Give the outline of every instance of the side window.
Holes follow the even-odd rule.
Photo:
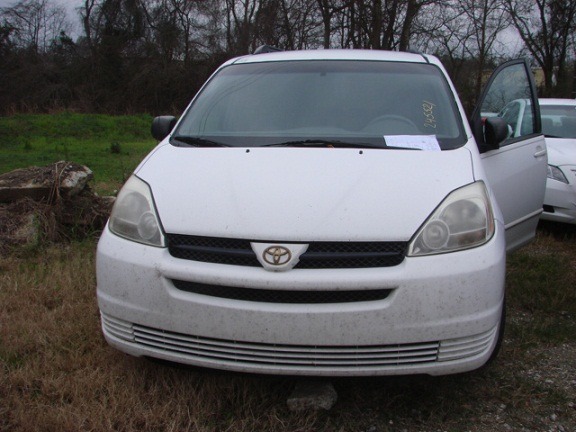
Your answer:
[[[500,117],[504,119],[507,123],[510,129],[511,136],[517,136],[516,132],[519,124],[520,118],[520,105],[519,101],[514,101],[507,105],[498,115]]]
[[[529,135],[536,132],[536,128],[534,124],[534,120],[533,111],[531,105],[529,105],[523,110],[523,114],[521,123],[520,136]]]
[[[508,127],[508,138],[499,144],[502,146],[511,144],[527,136],[540,132],[539,109],[532,76],[527,61],[517,60],[504,64],[496,70],[489,81],[481,99],[481,104],[477,107],[472,119],[473,128],[479,145],[483,144],[483,133],[481,125],[486,117],[500,117],[505,121]]]

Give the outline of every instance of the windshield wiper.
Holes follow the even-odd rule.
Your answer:
[[[307,139],[303,140],[298,140],[275,143],[265,145],[262,147],[323,147],[346,148],[382,148],[382,146],[377,146],[372,144],[366,143],[361,143],[348,142],[337,140],[313,139]]]
[[[198,137],[190,136],[176,135],[178,136],[172,136],[170,139],[181,143],[198,147],[231,147],[228,145],[220,142]]]
[[[417,148],[410,148],[398,146],[379,145],[363,142],[349,142],[337,140],[313,139],[307,139],[305,140],[299,140],[275,143],[265,145],[262,147],[311,147],[356,148],[365,148],[388,149],[411,150],[421,150]]]
[[[544,137],[549,138],[561,138],[563,137],[553,135],[545,134],[544,133]]]

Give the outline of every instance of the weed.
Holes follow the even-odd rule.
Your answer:
[[[121,152],[121,147],[120,143],[116,142],[112,142],[110,146],[110,153],[113,154],[120,154]]]
[[[66,160],[66,161],[70,160],[70,155],[69,148],[68,144],[64,141],[56,141],[55,144],[55,153],[62,155],[61,160]]]

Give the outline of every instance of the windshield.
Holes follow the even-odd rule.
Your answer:
[[[241,64],[233,64],[222,69],[211,79],[196,98],[172,136],[171,142],[175,145],[238,146],[244,147],[265,146],[305,146],[310,145],[394,148],[405,147],[404,142],[426,140],[443,149],[457,148],[465,143],[461,120],[451,91],[441,71],[433,65],[409,63],[360,61],[331,61],[289,61]]]
[[[576,104],[574,105],[540,105],[542,124],[542,131],[545,136],[557,138],[576,138]]]

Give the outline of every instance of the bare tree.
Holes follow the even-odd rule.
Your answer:
[[[544,76],[544,96],[552,95],[555,78],[559,81],[564,77],[568,52],[571,42],[571,35],[576,29],[576,0],[504,0],[512,21],[527,49],[542,69]]]
[[[326,49],[330,48],[331,44],[331,39],[334,33],[333,28],[335,19],[338,20],[338,16],[342,13],[354,3],[354,0],[347,1],[341,0],[316,0],[317,7],[320,14],[323,30],[323,47]]]
[[[460,26],[462,37],[466,51],[466,57],[474,59],[476,64],[474,92],[476,97],[479,95],[482,87],[483,72],[487,65],[489,58],[493,55],[496,42],[499,34],[510,25],[510,21],[503,4],[501,0],[461,0],[456,2],[456,11],[458,15],[463,17],[464,21]]]
[[[321,38],[321,29],[318,11],[316,4],[313,0],[281,0],[283,12],[284,27],[288,38],[288,43],[285,48],[292,49],[301,49],[321,46],[320,42]]]
[[[20,48],[26,48],[41,53],[47,52],[52,44],[62,32],[69,32],[71,26],[67,19],[66,13],[65,9],[61,6],[50,3],[49,0],[22,0],[13,6],[0,9],[0,16],[4,22],[3,27],[10,28],[10,37],[14,45]]]
[[[436,0],[407,0],[404,12],[399,22],[400,34],[398,44],[398,49],[405,52],[409,47],[411,36],[413,32],[413,24],[425,6],[434,5],[439,2]]]
[[[412,23],[410,39],[410,48],[418,51],[434,53],[440,56],[444,55],[447,51],[450,53],[457,51],[460,44],[460,34],[456,31],[460,27],[452,23],[459,18],[452,1],[447,1],[440,1],[423,6],[420,14],[415,17]]]
[[[84,31],[85,38],[90,49],[93,49],[94,43],[92,33],[92,22],[93,13],[97,5],[97,0],[83,0],[82,6],[78,8],[78,12],[82,22],[82,27]]]
[[[311,0],[264,0],[257,14],[255,22],[257,44],[264,44],[273,45],[283,49],[293,50],[313,46],[318,46],[320,37],[320,25],[315,1]]]
[[[378,0],[372,1],[356,0],[349,3],[342,11],[342,31],[348,33],[344,39],[343,46],[358,48],[409,50],[411,38],[414,31],[414,24],[422,10],[426,7],[440,2],[440,0]]]
[[[234,55],[246,54],[254,49],[254,30],[255,24],[254,22],[256,14],[260,7],[261,0],[226,0],[226,13],[227,17],[226,22],[228,51]]]

